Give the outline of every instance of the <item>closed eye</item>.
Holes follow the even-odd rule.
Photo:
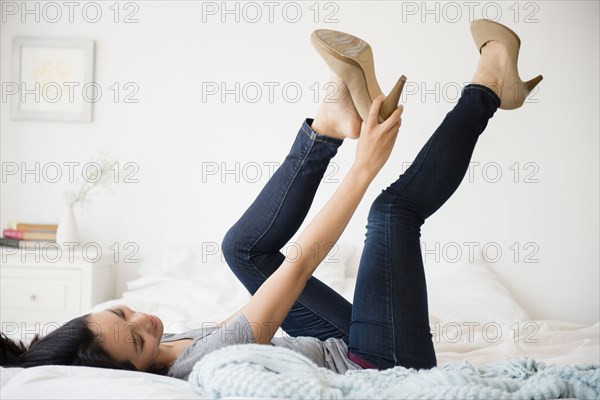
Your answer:
[[[131,332],[134,347],[134,351],[138,354],[143,350],[145,342],[144,338],[138,334],[136,334],[134,329],[132,329]],[[113,313],[125,321],[126,321],[126,317],[124,312],[123,309],[119,308],[114,308],[116,309],[110,309],[106,310],[109,311]]]
[[[143,351],[145,343],[145,339],[140,335],[138,335],[138,338],[140,342],[140,351]]]
[[[131,332],[132,339],[135,347],[138,354],[140,353],[143,347],[142,342],[143,342],[143,338],[135,333],[135,329],[132,329]]]

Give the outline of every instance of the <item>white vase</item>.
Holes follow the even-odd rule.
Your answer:
[[[58,225],[56,235],[56,241],[59,246],[65,246],[65,242],[70,242],[69,246],[73,246],[72,242],[78,242],[79,238],[77,226],[72,206],[67,205],[64,211],[61,219]]]

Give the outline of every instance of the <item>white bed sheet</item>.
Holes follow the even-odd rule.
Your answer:
[[[585,325],[562,321],[532,321],[514,300],[507,289],[500,284],[490,270],[479,265],[429,267],[427,271],[430,298],[431,324],[439,367],[448,363],[468,361],[477,366],[525,356],[550,364],[600,364],[600,323]],[[154,271],[128,283],[128,289],[121,298],[99,304],[89,311],[97,311],[116,304],[125,303],[133,308],[158,315],[165,323],[165,332],[180,332],[199,327],[204,322],[220,322],[241,307],[248,299],[248,295],[228,269],[218,265],[206,266],[211,272],[211,281],[206,280],[206,269],[194,277],[189,268],[188,262],[181,264],[178,271],[164,270],[158,274]],[[140,372],[69,366],[46,366],[26,369],[18,368],[0,368],[1,399],[43,398],[48,399],[114,398],[177,399],[200,398],[186,381]],[[344,271],[334,267],[322,274],[323,280],[334,279],[332,283],[347,299],[352,300],[355,276],[343,277]]]
[[[119,398],[172,399],[203,398],[194,392],[187,381],[140,372],[111,370],[97,368],[64,366],[46,366],[26,369],[16,368],[0,368],[2,390],[2,399],[67,399],[100,398],[115,399]],[[468,340],[468,328],[464,333],[464,340],[455,344],[443,340],[435,344],[439,365],[467,360],[473,364],[480,365],[526,356],[551,364],[600,364],[599,323],[589,326],[560,321],[532,321],[540,327],[535,336],[539,343],[515,343],[512,337],[501,339],[495,345],[485,341],[483,336],[474,329],[473,340]]]

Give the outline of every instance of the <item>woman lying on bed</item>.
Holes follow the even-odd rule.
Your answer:
[[[336,101],[322,104],[315,119],[307,119],[300,128],[285,160],[248,209],[225,236],[222,247],[229,266],[253,296],[244,307],[218,326],[175,334],[163,334],[163,324],[158,317],[133,310],[124,305],[76,318],[43,338],[36,337],[28,348],[22,343],[16,344],[2,334],[1,362],[2,366],[77,365],[146,371],[187,379],[195,363],[214,350],[231,344],[254,343],[285,346],[306,355],[318,365],[340,373],[353,369],[370,368],[385,369],[397,366],[419,369],[437,366],[429,323],[426,283],[420,247],[420,228],[426,219],[442,206],[458,187],[467,169],[478,138],[497,109],[518,108],[542,76],[525,83],[520,80],[517,69],[517,59],[520,43],[518,37],[505,26],[485,20],[472,22],[471,30],[481,56],[471,84],[464,87],[459,100],[421,150],[409,169],[379,195],[370,208],[366,235],[352,304],[312,275],[344,230],[370,184],[389,158],[401,124],[402,106],[397,106],[404,81],[404,76],[385,100],[375,79],[370,46],[360,39],[340,32],[320,30],[312,34],[313,44],[335,74],[334,81],[340,86]],[[302,255],[289,261],[280,251],[296,232],[306,216],[328,164],[346,138],[358,139],[354,163],[334,194],[296,240]],[[280,326],[290,337],[273,337]],[[443,177],[434,175],[433,171],[444,171]]]

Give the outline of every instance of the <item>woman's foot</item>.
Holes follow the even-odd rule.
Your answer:
[[[335,74],[329,79],[336,91],[330,96],[327,90],[327,99],[322,103],[312,124],[311,128],[316,132],[320,134],[340,139],[350,138],[357,139],[360,135],[362,120],[354,105],[349,91],[344,81]]]
[[[476,83],[486,86],[492,90],[500,97],[507,69],[509,65],[509,58],[507,49],[500,43],[494,40],[490,40],[481,49],[481,56],[479,60],[478,66],[472,79],[472,83]]]

